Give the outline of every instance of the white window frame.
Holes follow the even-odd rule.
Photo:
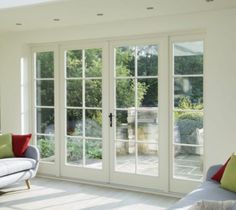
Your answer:
[[[171,36],[169,40],[169,66],[170,64],[169,71],[169,111],[170,115],[169,116],[169,148],[170,154],[169,152],[170,157],[169,172],[170,172],[169,177],[170,182],[169,189],[170,192],[187,193],[189,192],[198,186],[202,181],[202,180],[183,179],[175,177],[174,176],[174,145],[173,141],[174,135],[173,129],[174,125],[174,117],[173,113],[177,110],[174,107],[174,99],[173,101],[174,93],[174,78],[176,78],[176,75],[174,73],[174,54],[173,45],[174,43],[183,42],[187,42],[202,41],[203,43],[203,72],[202,76],[203,80],[203,105],[205,109],[205,57],[206,52],[205,47],[205,36],[201,33],[202,34],[183,35],[175,36]],[[204,137],[203,146],[203,175],[204,175],[206,171],[205,164],[205,139]],[[203,125],[204,133],[206,132],[205,127],[205,118],[204,109],[202,110],[203,114]],[[188,76],[193,77],[197,76],[198,78],[201,74],[197,75],[180,75],[180,77],[186,77]],[[190,111],[194,112],[193,110]],[[186,111],[188,110],[183,110]]]
[[[55,147],[55,161],[53,162],[48,162],[41,160],[40,161],[39,174],[51,175],[58,176],[60,175],[59,168],[59,147],[60,147],[58,139],[59,135],[58,136],[59,124],[58,122],[60,121],[58,113],[59,113],[59,109],[58,96],[59,95],[58,88],[59,75],[58,74],[58,49],[57,45],[41,45],[43,46],[33,47],[31,48],[32,62],[32,70],[31,74],[32,82],[31,86],[32,92],[32,114],[31,114],[33,121],[32,131],[33,135],[33,141],[36,146],[37,144],[37,128],[36,109],[37,107],[36,102],[37,98],[36,91],[36,71],[35,58],[35,54],[41,52],[49,52],[49,51],[54,53],[54,104],[53,109],[54,107],[54,127],[55,131],[54,135]],[[47,107],[45,106],[39,106],[42,107]],[[52,108],[51,105],[50,108]]]

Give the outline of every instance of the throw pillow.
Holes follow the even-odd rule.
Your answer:
[[[4,134],[0,136],[0,158],[3,158],[14,157],[14,154],[12,150],[12,141],[11,134]]]
[[[197,202],[194,205],[189,208],[189,210],[227,210],[232,209],[236,202],[235,200],[218,201],[208,200],[201,200]]]
[[[231,191],[236,192],[236,178],[235,180],[236,174],[236,155],[232,155],[226,167],[223,175],[221,181],[221,187],[222,187],[226,189]]]
[[[13,150],[14,154],[16,157],[20,157],[24,156],[24,152],[25,152],[29,145],[30,140],[32,135],[31,134],[21,135],[16,135],[12,134],[12,138]]]
[[[229,157],[228,159],[223,166],[219,168],[219,169],[211,178],[211,179],[216,181],[219,182],[220,182],[220,181],[222,177],[226,167],[230,159]]]

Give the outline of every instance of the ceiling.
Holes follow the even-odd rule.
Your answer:
[[[91,24],[115,21],[141,18],[157,16],[182,14],[225,9],[236,8],[236,0],[215,0],[207,3],[206,0],[0,0],[0,32],[34,30],[40,29]],[[102,13],[104,16],[97,16],[98,13]],[[153,9],[147,9],[147,7],[153,7]],[[58,21],[53,19],[61,19]]]

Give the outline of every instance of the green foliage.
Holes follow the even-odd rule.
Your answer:
[[[177,108],[183,110],[202,110],[203,108],[203,104],[201,103],[192,103],[189,97],[183,96],[185,97],[181,97],[178,104]],[[180,116],[184,113],[181,111],[176,111],[175,114],[175,118],[179,118],[179,116]]]
[[[80,161],[83,157],[83,144],[81,140],[78,140],[68,139],[67,144],[67,161],[70,162]]]
[[[66,52],[66,70],[67,70],[66,74],[67,78],[82,77],[82,50],[70,50]]]
[[[102,145],[101,147],[102,142],[101,141],[97,141],[90,140],[86,141],[86,158],[91,159],[102,159]]]
[[[183,95],[188,97],[191,102],[197,104],[203,103],[203,78],[199,77],[193,77],[181,78],[181,77],[175,79],[175,104],[176,106]],[[199,74],[197,75],[203,74],[203,55],[190,55],[186,56],[175,56],[174,59],[174,73],[177,75],[194,75]]]
[[[156,45],[147,45],[139,47],[138,48],[138,75],[141,76],[154,76],[158,75],[158,46]]]
[[[82,161],[83,157],[83,142],[82,140],[78,140],[68,139],[67,146],[67,161],[70,162],[77,162]],[[87,140],[85,146],[86,150],[85,151],[86,159],[102,159],[102,150],[101,143],[103,143],[99,141]]]
[[[48,158],[52,156],[54,156],[55,146],[54,141],[46,138],[41,138],[39,139],[38,140],[38,146],[40,153],[42,159]]]
[[[83,157],[83,144],[82,140],[78,140],[68,139],[67,144],[67,158],[68,162],[70,162],[81,161]],[[40,153],[42,159],[48,158],[54,156],[55,146],[54,141],[45,138],[42,138],[38,139],[38,146]],[[98,141],[88,140],[85,145],[86,149],[86,158],[91,159],[102,159],[102,148],[101,146],[102,142]]]
[[[82,93],[82,76],[83,50],[71,50],[67,52],[67,75],[78,79],[74,80],[67,80],[67,106],[82,107],[83,96]],[[85,77],[101,77],[102,63],[102,53],[101,49],[84,49],[85,58]],[[85,105],[88,107],[102,107],[102,92],[102,80],[100,79],[85,80]],[[74,135],[81,135],[82,130],[81,126],[82,118],[82,112],[74,109],[67,109],[67,119],[70,125],[68,128],[68,132]],[[87,114],[86,117],[90,120],[86,120],[88,126],[90,126],[87,130],[93,131],[91,123],[92,118],[100,127],[101,123],[101,112],[97,110],[87,110]]]
[[[36,55],[36,64],[37,68],[36,75],[37,78],[53,78],[54,76],[54,57],[53,52],[38,52]]]
[[[197,137],[196,130],[197,128],[201,129],[203,126],[203,113],[201,112],[186,112],[180,111],[175,113],[176,125],[178,127],[180,138],[180,143],[187,144],[196,144],[197,142]],[[180,100],[178,108],[182,109],[183,110],[201,110],[203,105],[201,104],[192,104],[189,98],[188,97],[184,97]],[[187,147],[181,147],[181,152],[189,154],[193,154],[194,153],[196,149],[195,148]]]
[[[202,74],[203,72],[203,55],[191,55],[193,56],[187,55],[189,56],[176,56],[174,57],[175,67],[175,74],[181,74],[179,75],[188,74]]]
[[[135,105],[135,80],[133,79],[117,79],[116,88],[116,106],[120,108],[127,108],[134,107]],[[120,77],[130,77],[134,76],[134,70],[135,66],[134,61],[135,60],[134,53],[134,48],[119,47],[121,48],[116,48],[116,75]],[[148,86],[145,82],[137,82],[137,86],[138,96],[137,100],[138,106],[140,106],[146,94],[149,87]],[[127,117],[123,114],[117,116],[117,123],[119,124],[127,121]]]

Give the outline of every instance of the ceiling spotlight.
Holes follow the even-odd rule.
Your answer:
[[[55,18],[54,17],[53,21],[57,22],[61,20],[59,18]]]
[[[17,22],[19,23],[16,23],[17,26],[20,26],[24,24]]]
[[[101,13],[98,13],[95,15],[99,16],[103,16],[105,14]]]
[[[151,6],[152,7],[146,7],[147,10],[153,10],[155,8]]]

